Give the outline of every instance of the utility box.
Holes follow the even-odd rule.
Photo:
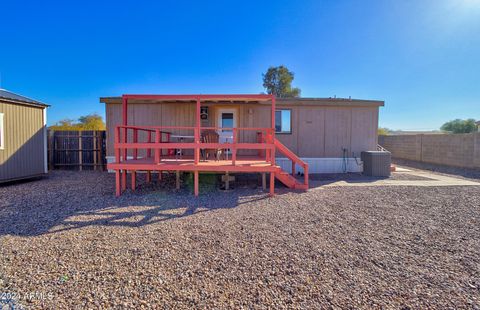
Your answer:
[[[361,153],[361,159],[363,162],[363,174],[367,176],[384,177],[389,177],[391,173],[391,153],[387,151],[365,151]]]

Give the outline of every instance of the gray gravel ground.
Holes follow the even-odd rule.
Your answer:
[[[480,187],[340,187],[318,188],[302,194],[279,189],[278,195],[270,199],[257,189],[240,188],[227,192],[209,190],[197,200],[186,192],[174,193],[159,186],[143,186],[137,193],[127,193],[118,199],[113,196],[114,180],[111,174],[92,172],[54,172],[48,179],[0,187],[0,292],[16,293],[17,304],[32,308],[169,308],[404,308],[480,308]]]

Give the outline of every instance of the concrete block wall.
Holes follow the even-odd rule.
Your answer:
[[[392,153],[392,157],[429,163],[468,168],[480,168],[480,132],[467,134],[431,134],[409,135],[383,136],[379,136],[379,144]]]
[[[474,135],[474,160],[473,158],[474,166],[476,167],[480,167],[480,131]]]

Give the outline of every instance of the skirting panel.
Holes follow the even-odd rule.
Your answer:
[[[345,158],[347,159],[339,158],[301,158],[304,162],[308,163],[309,167],[309,173],[334,173],[357,172],[363,172],[363,166],[361,160],[358,158]],[[291,173],[291,161],[286,158],[276,158],[276,163],[284,170]],[[296,170],[298,172],[303,172],[303,169],[297,165]]]

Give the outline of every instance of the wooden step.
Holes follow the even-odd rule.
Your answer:
[[[281,169],[278,169],[278,172],[275,173],[275,177],[285,185],[290,188],[295,189],[299,189],[306,190],[309,188],[304,184],[300,183],[295,177],[291,175],[287,172]]]

